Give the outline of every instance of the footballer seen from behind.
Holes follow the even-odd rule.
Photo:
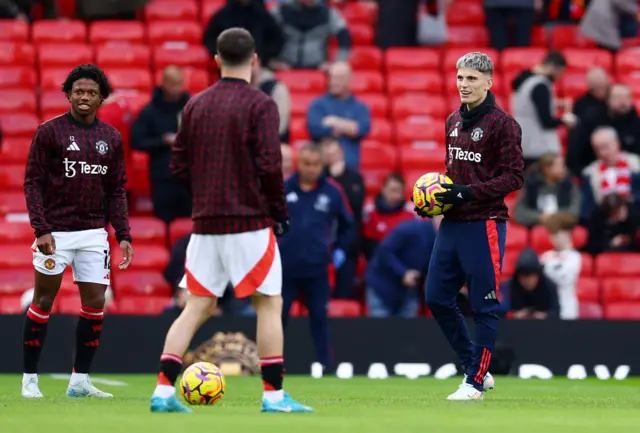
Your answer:
[[[172,155],[173,176],[185,183],[191,192],[193,203],[193,231],[187,249],[185,269],[187,289],[190,293],[183,311],[168,331],[161,359],[157,385],[151,400],[151,412],[191,412],[176,397],[175,382],[182,368],[182,358],[198,328],[207,320],[231,280],[237,297],[252,297],[257,317],[257,341],[264,390],[262,400],[262,412],[312,412],[311,408],[294,401],[283,389],[282,265],[276,238],[285,234],[289,225],[282,170],[282,161],[279,136],[279,116],[276,104],[270,97],[250,84],[252,68],[257,62],[254,39],[246,29],[230,28],[221,33],[216,42],[217,48],[216,62],[221,71],[221,80],[190,100],[185,107]]]
[[[110,250],[106,225],[108,221],[112,224],[124,258],[118,268],[127,269],[133,257],[125,187],[127,181],[122,141],[119,131],[95,117],[97,110],[112,90],[103,71],[93,65],[86,64],[73,68],[61,87],[71,105],[69,112],[42,123],[35,132],[28,155],[24,187],[29,217],[36,239],[32,246],[35,281],[33,300],[26,314],[23,339],[24,373],[22,383],[22,396],[28,398],[43,398],[38,385],[38,364],[45,338],[52,305],[60,287],[65,269],[70,265],[81,296],[81,306],[76,334],[76,354],[67,394],[71,397],[113,397],[93,386],[88,375],[95,354],[99,346],[104,314],[105,292],[110,283]]]
[[[464,380],[456,392],[448,396],[448,400],[478,400],[483,398],[485,390],[494,388],[494,381],[488,371],[497,336],[501,268],[506,236],[506,222],[509,217],[504,197],[522,187],[524,162],[521,144],[522,133],[520,125],[496,104],[495,95],[490,91],[492,84],[493,62],[485,53],[470,52],[457,61],[457,84],[462,106],[449,116],[446,122],[446,174],[454,183],[441,185],[447,190],[434,195],[438,200],[454,206],[445,213],[436,238],[427,275],[426,302],[457,356],[465,374]],[[455,302],[458,293],[465,283],[469,290],[469,298],[475,321],[475,342],[471,341],[466,323]]]

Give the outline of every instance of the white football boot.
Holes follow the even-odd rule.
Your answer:
[[[67,391],[67,396],[72,397],[80,397],[103,398],[113,398],[112,394],[104,392],[95,387],[87,376],[86,378],[77,382],[70,382]]]
[[[495,381],[493,377],[490,373],[487,372],[484,378],[483,383],[484,390],[485,392],[491,390],[493,390],[495,386]],[[466,383],[467,377],[465,373],[462,383]]]
[[[471,385],[466,383],[459,385],[459,386],[457,391],[447,397],[447,400],[452,401],[474,401],[483,399],[483,392],[479,391]]]
[[[23,398],[43,398],[43,394],[40,392],[38,384],[38,378],[37,374],[24,374],[22,381],[22,389],[21,393]]]

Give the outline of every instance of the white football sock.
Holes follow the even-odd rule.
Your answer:
[[[158,396],[162,398],[169,398],[175,395],[176,391],[175,387],[168,385],[157,385],[155,390],[154,391],[153,395]]]
[[[263,394],[263,399],[265,399],[271,403],[275,403],[283,399],[284,397],[284,390],[280,389],[282,390],[272,391],[264,391]]]
[[[87,381],[88,377],[88,374],[87,374],[72,372],[72,374],[70,380],[70,385],[74,385]]]

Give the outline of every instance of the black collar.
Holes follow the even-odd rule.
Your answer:
[[[466,131],[479,122],[481,118],[485,116],[496,104],[495,99],[495,95],[489,90],[487,96],[485,99],[480,105],[471,110],[469,110],[465,104],[462,104],[459,110],[461,115],[462,121],[462,130]]]

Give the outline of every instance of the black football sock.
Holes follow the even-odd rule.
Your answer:
[[[264,391],[278,391],[282,389],[284,371],[283,364],[283,356],[276,356],[274,357],[260,358],[261,373]]]
[[[103,326],[103,322],[104,314],[102,309],[96,309],[82,306],[76,330],[76,353],[74,367],[74,373],[88,374],[90,370],[94,357],[100,344],[100,338]]]
[[[159,372],[157,385],[175,386],[176,380],[181,371],[183,362],[182,357],[174,354],[162,353],[160,360],[160,372]]]
[[[29,374],[37,374],[39,360],[46,335],[47,328],[50,312],[43,310],[32,304],[27,311],[25,321],[23,332],[23,363],[24,373]]]

